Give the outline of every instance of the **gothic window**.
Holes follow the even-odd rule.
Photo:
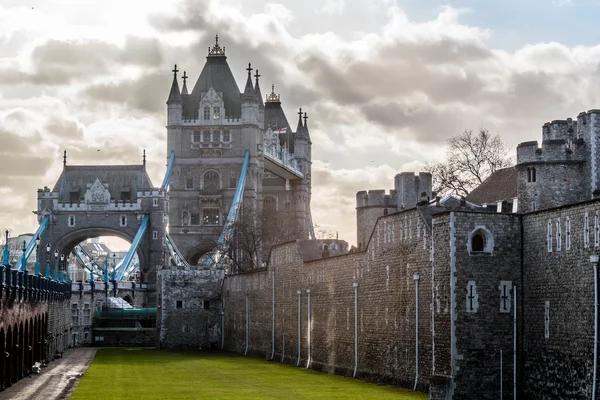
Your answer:
[[[127,217],[123,215],[121,216],[120,216],[119,220],[119,224],[122,228],[123,227],[127,226]]]
[[[547,250],[550,254],[552,251],[552,223],[549,219],[547,227],[548,230],[547,235]]]
[[[190,225],[200,225],[200,217],[199,213],[191,213]]]
[[[236,188],[237,184],[237,179],[235,177],[231,177],[229,183],[229,188]]]
[[[229,130],[225,130],[223,133],[223,142],[230,142],[231,138]]]
[[[209,120],[210,118],[210,107],[206,106],[205,106],[203,110],[204,116],[203,114],[204,119],[203,117],[204,120]]]
[[[201,132],[199,131],[194,131],[192,137],[192,141],[195,143],[199,143],[201,140]]]
[[[220,212],[219,208],[204,208],[203,211],[203,225],[220,225],[219,220]]]
[[[185,189],[189,189],[187,190],[193,189],[193,178],[191,177],[187,177],[185,183]]]
[[[219,106],[215,106],[213,109],[213,119],[220,119],[221,117],[221,108]]]
[[[75,225],[75,217],[71,215],[69,216],[68,217],[68,226],[70,227],[74,227]]]
[[[276,198],[272,196],[266,196],[263,200],[263,211],[267,213],[271,212],[271,213],[276,211],[277,207],[276,206]]]
[[[219,175],[217,172],[213,171],[208,171],[204,173],[204,187],[203,187],[206,191],[206,189],[211,190],[220,189],[220,184]]]
[[[468,251],[470,255],[477,254],[486,254],[484,253],[492,254],[494,246],[494,241],[492,233],[484,226],[476,226],[474,230],[469,234],[468,247]]]
[[[211,138],[211,136],[210,131],[206,130],[207,131],[203,131],[203,142],[210,142]]]

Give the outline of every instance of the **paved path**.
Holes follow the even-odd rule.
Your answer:
[[[52,400],[67,399],[75,388],[79,381],[79,377],[84,373],[94,357],[97,350],[96,348],[81,347],[70,350],[64,353],[64,357],[51,362],[46,368],[42,368],[41,374],[32,374],[31,378],[25,377],[0,393],[0,399],[31,400]]]

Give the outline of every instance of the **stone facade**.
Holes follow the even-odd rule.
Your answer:
[[[220,347],[222,327],[222,295],[221,291],[225,273],[221,270],[173,270],[163,269],[159,275],[160,301],[157,316],[157,323],[160,334],[158,346],[162,348],[188,348],[192,349]]]

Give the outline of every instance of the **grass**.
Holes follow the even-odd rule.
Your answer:
[[[227,353],[188,353],[161,351],[149,349],[100,349],[73,394],[70,400],[101,399],[272,399],[369,399],[422,400],[427,399],[427,395],[389,386],[380,386],[353,379],[321,373],[278,363]]]

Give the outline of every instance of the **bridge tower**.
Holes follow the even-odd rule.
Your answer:
[[[273,240],[307,238],[310,224],[310,139],[303,123],[300,137],[292,131],[281,106],[280,96],[272,90],[263,104],[258,69],[252,78],[253,68],[248,64],[245,89],[241,93],[227,62],[224,48],[219,44],[217,35],[214,47],[209,47],[206,62],[191,92],[187,90],[187,72],[183,76],[183,85],[180,91],[176,66],[167,105],[167,156],[174,150],[175,156],[169,196],[169,232],[178,248],[190,264],[195,265],[202,256],[214,248],[221,232],[234,196],[246,151],[251,152],[243,198],[243,216],[246,226],[249,221],[253,228],[252,236],[263,237],[263,244],[273,244]],[[262,247],[262,252],[267,258],[269,249]],[[294,154],[296,146],[302,150],[302,154]],[[286,234],[282,236],[282,227]]]

